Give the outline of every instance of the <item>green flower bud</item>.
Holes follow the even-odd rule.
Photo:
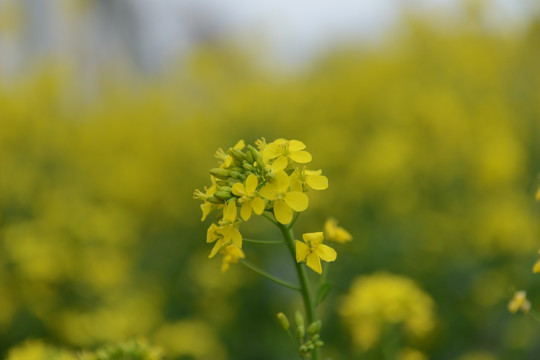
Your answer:
[[[229,181],[223,180],[217,180],[216,183],[217,185],[222,186],[228,186],[230,185]]]
[[[218,199],[223,200],[225,201],[231,198],[231,193],[226,191],[218,191],[213,195]]]
[[[246,160],[249,164],[253,164],[255,160],[254,159],[252,154],[251,151],[247,151],[246,154]]]
[[[314,350],[314,345],[310,344],[311,345],[308,345],[306,349],[308,353],[309,352],[310,352]]]
[[[316,334],[312,336],[311,339],[312,341],[316,341],[319,340],[320,335],[318,334]]]
[[[303,339],[303,338],[305,334],[305,327],[303,326],[297,326],[296,331],[296,335],[298,339]]]
[[[304,318],[301,312],[297,310],[295,313],[295,322],[297,326],[304,326]]]
[[[257,166],[262,170],[263,170],[265,165],[262,156],[258,150],[251,146],[249,146],[248,149],[251,153],[254,159],[257,163]]]
[[[218,168],[213,168],[209,171],[211,175],[219,179],[226,180],[228,179],[229,175],[229,171],[224,169]]]
[[[283,329],[287,331],[289,329],[290,325],[289,321],[285,314],[281,312],[277,314],[277,318],[281,325]]]
[[[253,167],[254,166],[250,164],[246,161],[243,162],[243,168],[246,170],[253,171],[256,169]]]
[[[230,174],[230,176],[238,180],[245,180],[246,176],[243,174],[239,172],[235,171],[231,171]]]
[[[322,347],[324,344],[324,342],[322,341],[316,341],[315,344],[316,347]]]
[[[319,333],[321,328],[322,323],[320,322],[322,321],[318,320],[310,324],[307,330],[308,334],[312,336]]]
[[[240,163],[243,163],[241,162],[247,159],[246,154],[245,154],[240,150],[232,148],[230,148],[227,153]]]
[[[241,173],[245,172],[243,171],[245,170],[241,167],[234,167],[229,170],[234,171]]]
[[[207,197],[206,201],[210,202],[211,203],[218,204],[222,204],[223,202],[222,200],[218,199],[214,196],[210,196],[208,197]]]
[[[229,186],[221,186],[218,188],[218,192],[221,191],[229,192],[230,193],[232,192],[232,188]]]
[[[307,347],[305,345],[301,345],[299,348],[299,351],[302,353],[306,353],[307,351]]]

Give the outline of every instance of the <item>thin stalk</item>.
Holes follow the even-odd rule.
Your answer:
[[[268,279],[278,284],[293,290],[299,291],[303,290],[299,287],[284,280],[278,278],[261,269],[247,261],[239,258],[239,262],[251,270]]]
[[[279,223],[267,215],[263,213],[262,216],[264,217],[273,223],[279,226]]]
[[[278,225],[293,259],[301,287],[300,290],[303,298],[307,321],[308,325],[317,320],[317,318],[314,303],[312,296],[310,287],[305,269],[301,263],[296,262],[296,254],[293,231],[288,225],[279,224]],[[312,360],[320,360],[318,348],[315,348],[312,353]]]
[[[281,244],[285,241],[281,240],[258,240],[254,239],[242,238],[243,242],[258,244]]]

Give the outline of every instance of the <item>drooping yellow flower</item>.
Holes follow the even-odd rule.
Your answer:
[[[522,311],[525,315],[526,314],[528,313],[531,307],[531,305],[527,298],[526,293],[526,291],[520,290],[522,291],[517,291],[515,292],[513,297],[508,304],[508,311],[513,314],[514,314],[518,311]]]
[[[227,245],[232,244],[240,248],[242,247],[242,236],[238,229],[236,220],[237,212],[236,201],[231,201],[225,204],[223,211],[223,218],[219,221],[219,225],[211,224],[207,232],[207,243],[216,242],[209,256],[210,259],[215,256],[217,252]]]
[[[246,258],[244,253],[241,249],[234,245],[228,245],[220,251],[223,256],[223,260],[221,270],[223,272],[227,271],[231,263],[238,263],[238,259],[242,259]]]
[[[352,240],[351,234],[341,227],[337,226],[337,220],[333,219],[334,218],[330,218],[325,222],[324,229],[324,235],[327,240],[334,241],[341,243],[348,242]]]
[[[296,191],[304,191],[305,185],[314,190],[324,190],[328,188],[328,178],[322,175],[322,170],[308,170],[304,167],[295,170],[291,176],[291,188]]]
[[[322,274],[321,259],[328,262],[334,261],[336,259],[337,255],[336,251],[327,245],[322,244],[324,237],[323,232],[316,232],[312,233],[307,233],[303,234],[304,243],[295,239],[296,247],[296,258],[297,262],[305,261],[308,267],[320,274]]]
[[[240,197],[239,202],[242,203],[240,214],[244,221],[248,221],[251,216],[252,212],[254,212],[258,215],[262,214],[265,208],[265,204],[263,199],[259,197],[256,192],[258,184],[257,176],[250,174],[247,178],[245,184],[239,182],[234,184],[232,188],[233,194]]]
[[[284,171],[280,171],[275,174],[273,182],[265,185],[259,192],[262,197],[273,202],[273,208],[274,214],[278,222],[282,224],[287,224],[291,222],[293,215],[293,210],[299,212],[304,211],[308,206],[309,201],[307,195],[299,191],[292,191],[289,189],[290,181],[289,176]]]
[[[208,201],[208,198],[214,195],[217,190],[217,186],[215,178],[212,176],[210,176],[212,184],[209,188],[205,188],[205,192],[203,193],[197,189],[193,197],[201,199],[204,201],[200,206],[202,212],[202,216],[201,221],[204,221],[207,217],[214,209],[218,207],[218,205]]]
[[[271,166],[272,171],[275,172],[281,171],[287,167],[289,158],[298,163],[308,163],[313,159],[310,153],[304,150],[306,146],[303,142],[296,140],[290,140],[290,141],[280,138],[269,144],[264,148],[263,155],[265,162],[275,159]]]

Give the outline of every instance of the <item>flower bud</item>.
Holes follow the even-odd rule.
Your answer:
[[[305,345],[301,345],[299,348],[299,351],[302,353],[306,353],[307,351],[307,347]]]
[[[324,344],[324,342],[322,341],[316,341],[315,344],[316,347],[322,347]]]
[[[254,159],[257,162],[257,166],[262,170],[264,169],[264,161],[260,152],[251,146],[247,149],[251,152]]]
[[[222,186],[228,186],[229,184],[229,182],[225,180],[217,180],[216,183],[217,185]]]
[[[277,314],[277,318],[281,325],[283,329],[287,331],[289,329],[290,325],[289,321],[285,314],[281,312]]]
[[[219,179],[226,180],[228,179],[229,175],[229,171],[219,168],[213,168],[209,171],[211,175]]]
[[[245,180],[246,176],[243,174],[239,172],[235,171],[231,171],[229,175],[235,179],[240,180]]]
[[[230,148],[227,153],[240,163],[243,163],[241,162],[247,159],[246,154],[245,154],[240,150],[234,148]]]
[[[246,170],[253,171],[256,169],[253,167],[254,166],[250,164],[246,161],[243,162],[243,168]]]
[[[303,338],[305,334],[305,328],[302,324],[302,326],[297,326],[296,331],[296,335],[298,339],[303,339]]]
[[[214,196],[210,196],[208,197],[207,197],[206,201],[212,203],[217,204],[221,204],[224,202],[218,199]]]
[[[223,200],[225,201],[231,198],[232,196],[230,192],[224,191],[219,191],[214,194],[214,196],[218,199]]]
[[[320,322],[322,321],[318,320],[310,324],[307,330],[308,334],[313,336],[314,335],[319,333],[321,328],[322,323]]]
[[[218,189],[218,191],[221,191],[230,192],[228,193],[232,192],[232,188],[229,186],[220,186]]]
[[[295,322],[297,326],[304,326],[304,320],[303,316],[301,312],[297,310],[295,313]]]
[[[249,164],[253,164],[255,160],[254,159],[253,155],[252,155],[251,151],[247,151],[246,154],[246,160]]]

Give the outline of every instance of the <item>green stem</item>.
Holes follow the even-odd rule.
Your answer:
[[[279,224],[278,225],[293,259],[296,269],[301,287],[300,291],[302,294],[306,315],[308,325],[317,320],[317,318],[314,303],[311,293],[310,287],[305,269],[301,263],[296,262],[296,252],[295,248],[293,231],[288,225]],[[312,360],[320,360],[318,348],[315,348],[312,353]]]
[[[283,242],[283,240],[257,240],[253,239],[243,238],[243,242],[258,244],[282,244]]]
[[[239,258],[239,262],[243,265],[262,276],[278,284],[293,290],[299,291],[303,290],[297,286],[286,281],[278,278],[261,269],[247,261]]]
[[[264,217],[273,223],[279,226],[279,223],[267,215],[263,213],[262,216]]]

